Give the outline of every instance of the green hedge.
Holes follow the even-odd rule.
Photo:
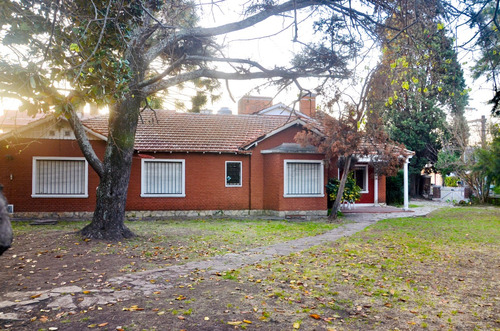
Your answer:
[[[387,177],[386,182],[386,196],[387,204],[392,205],[400,205],[404,203],[404,173],[401,169],[396,176],[391,177]]]

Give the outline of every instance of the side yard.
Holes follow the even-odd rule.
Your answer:
[[[27,319],[0,322],[0,328],[16,330],[77,330],[90,329],[113,330],[213,330],[255,329],[264,330],[293,330],[442,329],[491,330],[500,329],[500,209],[491,207],[460,207],[440,209],[427,217],[383,220],[351,237],[243,268],[215,274],[198,270],[175,280],[157,278],[155,283],[172,284],[145,295],[102,305],[97,303],[86,309],[46,309],[42,303],[28,307],[24,313]],[[87,300],[90,290],[99,286],[117,292],[126,290],[106,282],[109,277],[204,258],[216,254],[237,253],[248,247],[261,246],[328,231],[333,225],[320,223],[213,221],[198,221],[135,223],[130,225],[143,236],[128,242],[111,244],[79,240],[69,231],[82,225],[70,223],[50,228],[15,224],[20,246],[0,258],[1,282],[9,287],[2,287],[0,295],[8,291],[40,290],[63,284],[76,284],[82,287],[81,293],[70,293],[79,301]],[[6,313],[14,311],[10,308],[1,310]]]

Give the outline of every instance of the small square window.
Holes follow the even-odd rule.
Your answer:
[[[242,163],[240,162],[233,162],[227,161],[226,164],[226,187],[238,187],[242,186]]]

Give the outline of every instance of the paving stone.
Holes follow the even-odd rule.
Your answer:
[[[13,298],[17,300],[26,300],[29,298],[49,292],[49,290],[42,290],[38,291],[32,291],[20,292],[20,291],[4,293],[6,294],[2,295],[9,298]]]
[[[99,300],[98,297],[93,297],[87,296],[89,297],[84,297],[83,301],[82,301],[77,305],[81,308],[84,308],[89,307],[98,303]]]
[[[21,320],[21,319],[17,313],[4,313],[0,312],[0,321],[13,320]]]
[[[116,299],[120,299],[122,300],[131,298],[134,296],[134,292],[130,290],[124,290],[120,291],[117,291],[113,293],[112,292],[112,296]]]
[[[114,297],[106,296],[98,296],[97,298],[98,300],[96,304],[99,305],[105,305],[111,303],[116,303],[117,301]]]
[[[33,304],[36,304],[40,302],[37,300],[27,300],[25,301],[16,302],[16,305],[19,306],[25,306]]]
[[[74,293],[81,292],[82,290],[82,288],[78,286],[68,286],[64,287],[61,287],[52,289],[51,292],[56,293]]]
[[[0,309],[9,307],[17,305],[17,303],[12,301],[1,301],[0,304]]]
[[[73,297],[69,295],[64,295],[66,296],[59,297],[57,298],[52,302],[47,305],[48,308],[54,308],[69,309],[73,309],[77,308],[73,301]]]

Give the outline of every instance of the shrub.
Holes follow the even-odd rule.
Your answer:
[[[458,184],[459,178],[454,176],[446,176],[444,182],[445,186],[452,187],[458,187]]]
[[[386,179],[386,198],[387,204],[392,205],[402,205],[404,201],[404,189],[403,185],[404,179],[404,175],[403,171],[399,171],[396,176],[388,177]]]
[[[346,181],[344,190],[341,202],[354,202],[359,200],[361,196],[361,187],[357,186],[355,181],[352,177],[348,177]],[[326,186],[328,196],[331,201],[335,201],[340,183],[339,179],[331,178]]]

